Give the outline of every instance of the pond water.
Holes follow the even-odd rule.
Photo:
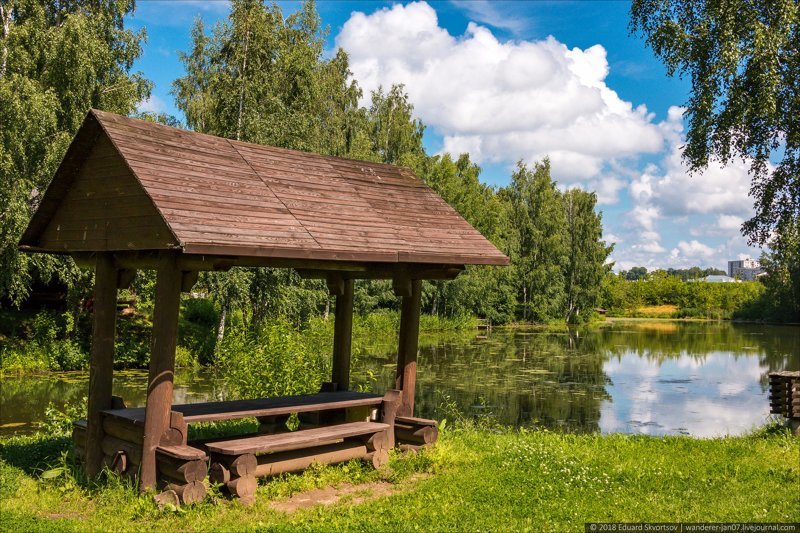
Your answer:
[[[781,370],[800,370],[800,327],[732,324],[724,322],[694,322],[614,320],[598,328],[556,331],[539,328],[494,329],[487,338],[423,335],[418,362],[416,415],[439,419],[453,416],[448,404],[469,415],[492,415],[505,425],[538,426],[580,432],[619,432],[657,435],[682,434],[703,437],[744,433],[768,420],[767,372]],[[87,373],[65,373],[45,376],[7,377],[0,380],[0,435],[34,431],[50,402],[57,408],[80,401],[87,394]],[[375,347],[354,366],[353,382],[380,393],[392,385],[396,360],[389,347]],[[189,403],[225,398],[225,382],[210,370],[177,373],[174,403]],[[116,371],[113,391],[132,406],[144,405],[145,371]]]

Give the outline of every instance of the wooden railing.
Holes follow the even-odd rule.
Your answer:
[[[769,389],[770,413],[780,415],[786,418],[790,426],[796,435],[800,433],[800,371],[782,371],[769,373]]]

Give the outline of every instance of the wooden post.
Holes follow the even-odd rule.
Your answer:
[[[174,365],[182,276],[176,262],[176,255],[172,253],[165,253],[159,258],[151,346],[151,354],[146,405],[140,484],[141,491],[156,487],[156,450],[164,433],[169,429],[173,387]]]
[[[100,411],[112,408],[113,362],[115,335],[117,283],[118,273],[110,253],[98,253],[96,258],[93,309],[93,326],[90,356],[90,366],[85,467],[87,476],[93,477],[101,471],[104,457],[102,449],[102,443],[104,436]]]
[[[421,280],[409,280],[408,284],[395,281],[395,292],[402,295],[397,369],[396,374],[396,388],[401,390],[401,404],[397,412],[398,416],[413,416],[414,400],[416,377],[416,362],[418,346],[421,293]]]
[[[329,282],[329,288],[336,298],[332,368],[332,381],[337,384],[337,391],[349,390],[352,331],[353,308],[354,298],[354,279],[339,279]]]

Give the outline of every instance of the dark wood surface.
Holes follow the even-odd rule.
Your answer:
[[[326,392],[313,394],[256,399],[176,405],[172,405],[172,410],[182,413],[186,423],[227,420],[250,417],[279,415],[374,405],[380,405],[383,396],[366,393],[344,391],[342,392]],[[140,425],[144,422],[144,408],[126,408],[128,409],[108,410],[104,411],[105,415],[130,421]]]
[[[46,194],[45,208],[37,212],[21,244],[37,251],[67,251],[183,248],[185,253],[387,263],[474,264],[507,264],[509,260],[410,170],[389,165],[351,160],[234,141],[92,110],[69,151],[70,159],[59,170]]]
[[[376,422],[354,422],[293,432],[234,439],[226,441],[222,441],[206,444],[210,452],[225,455],[257,454],[277,452],[326,444],[346,438],[372,434],[387,430],[390,425]]]
[[[156,449],[162,442],[162,437],[170,426],[170,415],[173,391],[174,367],[178,317],[180,305],[181,273],[176,264],[176,253],[164,252],[157,272],[156,291],[153,318],[153,323],[146,406],[144,417],[143,451],[140,478],[140,490],[155,487],[157,470],[156,465]]]
[[[49,249],[80,250],[96,250],[100,242],[102,250],[123,250],[131,248],[161,248],[176,246],[178,242],[148,196],[108,137],[99,136],[69,188],[64,194],[49,223],[39,237],[39,246]]]
[[[201,460],[206,458],[205,452],[197,448],[186,445],[176,445],[172,446],[157,446],[157,452],[173,458],[186,461]]]
[[[410,294],[402,296],[397,367],[396,372],[396,388],[401,390],[401,401],[397,412],[398,416],[413,417],[416,377],[421,295],[421,280],[410,280]]]
[[[92,478],[102,470],[103,457],[102,442],[104,435],[101,411],[112,407],[113,364],[115,344],[116,304],[118,271],[114,266],[111,253],[98,254],[95,270],[92,341],[90,350],[89,389],[87,413],[86,459],[85,466],[87,475]]]
[[[349,390],[351,353],[354,292],[354,279],[342,279],[342,293],[335,295],[335,317],[332,362],[332,381],[337,384],[339,390]]]
[[[405,424],[425,426],[437,426],[438,424],[437,420],[418,418],[419,417],[401,416],[397,416],[395,419],[397,423]]]

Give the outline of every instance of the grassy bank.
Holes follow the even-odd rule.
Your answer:
[[[249,508],[210,495],[204,503],[180,510],[159,510],[151,501],[115,478],[89,488],[67,472],[44,480],[41,472],[59,463],[58,456],[68,447],[68,439],[42,436],[12,438],[0,443],[0,528],[4,530],[47,531],[97,530],[118,531],[151,530],[348,530],[389,531],[432,530],[507,530],[582,531],[586,521],[717,522],[744,521],[800,521],[795,491],[800,479],[797,457],[800,440],[780,430],[761,431],[751,436],[702,440],[683,437],[654,438],[625,436],[568,435],[542,431],[495,431],[473,428],[443,431],[438,446],[420,454],[393,458],[391,471],[376,472],[357,463],[312,469],[304,474],[261,483],[255,504]],[[373,483],[330,506],[314,506],[288,514],[273,508],[274,504],[299,491],[335,484]],[[391,489],[370,495],[377,481]]]

